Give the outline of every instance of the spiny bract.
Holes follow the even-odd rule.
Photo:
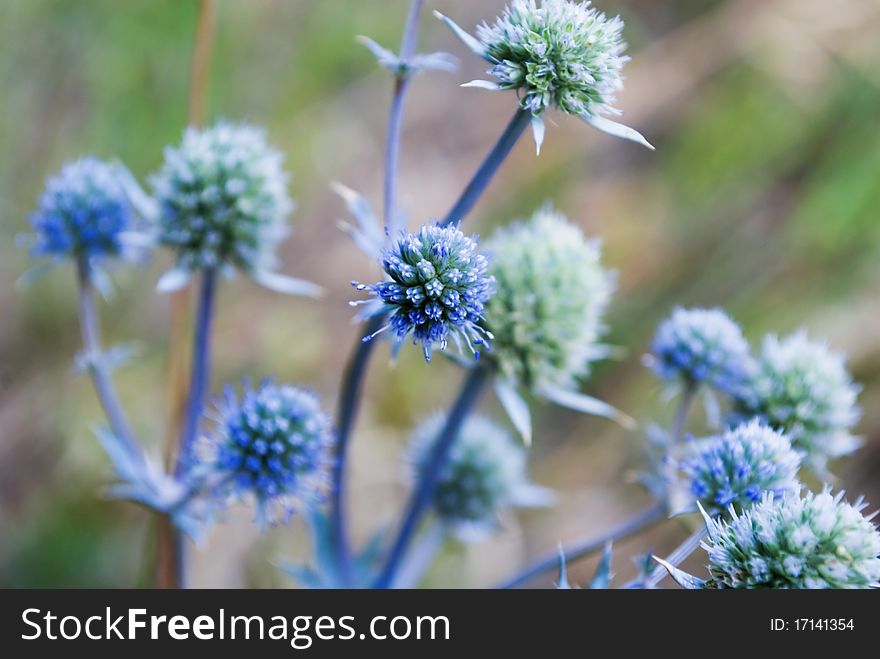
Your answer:
[[[467,237],[455,226],[425,225],[415,233],[403,232],[383,254],[382,266],[392,280],[370,285],[354,283],[357,289],[370,291],[380,303],[370,313],[390,314],[389,324],[381,331],[392,328],[397,346],[409,335],[415,344],[421,344],[426,361],[430,361],[434,347],[445,350],[450,336],[462,348],[460,338],[464,340],[470,350],[478,357],[481,344],[488,348],[492,335],[477,325],[483,317],[484,305],[494,292],[494,278],[487,273],[488,261],[477,249],[476,236]],[[374,339],[375,334],[364,340]]]
[[[708,539],[704,544],[709,556],[710,587],[725,588],[785,588],[806,589],[829,588],[876,588],[880,579],[880,535],[870,520],[861,514],[866,505],[860,500],[850,504],[842,500],[843,492],[833,496],[827,488],[820,493],[807,492],[802,498],[792,493],[777,501],[769,493],[757,504],[742,514],[733,513],[730,522],[707,519]]]
[[[498,80],[501,88],[519,90],[521,106],[536,115],[552,105],[575,116],[590,117],[618,112],[612,108],[616,92],[622,87],[621,68],[628,58],[623,55],[626,46],[621,37],[623,22],[619,17],[609,18],[586,2],[575,2],[568,0],[543,0],[539,5],[533,0],[513,0],[491,27],[485,23],[477,27],[477,37],[484,46],[486,55],[496,62],[488,72]]]
[[[453,445],[447,461],[440,474],[433,498],[433,508],[437,516],[461,539],[478,539],[497,526],[499,513],[511,507],[546,505],[552,498],[550,491],[533,484],[528,480],[526,468],[526,449],[501,427],[485,417],[473,416],[467,419]],[[418,479],[429,458],[446,419],[441,413],[428,418],[414,430],[411,441],[410,452],[414,478]]]
[[[720,309],[686,309],[678,308],[673,311],[672,315],[661,323],[652,342],[650,364],[655,373],[664,380],[680,378],[687,383],[697,384],[705,383],[727,393],[734,393],[743,383],[752,367],[748,343],[744,338],[738,325]]]
[[[30,218],[36,237],[31,251],[34,257],[48,256],[56,258],[67,257],[90,259],[105,257],[133,258],[136,254],[127,238],[134,234],[135,216],[123,183],[121,166],[104,162],[92,157],[84,157],[76,161],[65,164],[57,175],[48,180],[37,210]]]
[[[329,418],[321,409],[317,397],[309,391],[290,385],[278,385],[267,380],[255,389],[246,384],[240,400],[231,386],[226,387],[224,398],[218,402],[216,429],[207,436],[207,465],[220,483],[219,492],[234,495],[252,494],[256,499],[261,520],[287,519],[299,507],[317,504],[325,489],[331,458],[333,439]]]
[[[797,477],[801,457],[792,449],[788,438],[756,420],[731,428],[720,436],[697,441],[688,447],[687,456],[680,463],[680,468],[688,481],[692,494],[710,511],[723,511],[733,504],[740,511],[760,500],[765,493],[777,498],[789,493],[797,493],[801,487]]]
[[[490,271],[496,278],[496,293],[486,307],[485,325],[495,336],[492,355],[506,376],[537,392],[544,385],[569,389],[576,388],[578,380],[589,373],[590,363],[603,353],[597,342],[604,328],[602,319],[614,287],[613,275],[600,266],[600,243],[586,239],[579,228],[569,223],[563,215],[548,206],[536,211],[531,219],[498,230],[486,246],[492,260]]]
[[[251,274],[271,269],[274,265],[276,246],[287,233],[286,217],[294,207],[285,189],[289,177],[282,168],[283,155],[267,143],[265,131],[258,127],[221,121],[207,130],[188,128],[179,147],[166,147],[164,164],[152,180],[160,210],[160,241],[176,250],[178,267],[186,271],[208,268],[237,268]]]
[[[850,453],[858,447],[859,441],[849,433],[861,415],[856,402],[859,389],[845,368],[843,355],[833,352],[823,343],[810,341],[805,332],[801,331],[783,339],[772,336],[766,337],[755,369],[744,387],[740,388],[735,398],[735,418],[750,418],[758,415],[772,427],[782,429],[791,439],[794,447],[805,454],[804,464],[821,475],[825,474],[828,460]]]

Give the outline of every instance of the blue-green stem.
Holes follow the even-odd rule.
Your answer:
[[[372,340],[364,340],[382,327],[385,321],[384,314],[372,318],[366,322],[362,335],[349,360],[343,377],[336,421],[337,445],[336,459],[333,466],[331,521],[334,534],[334,545],[339,576],[344,585],[351,585],[352,575],[350,554],[346,523],[345,470],[349,441],[361,399],[361,395],[370,355],[376,342]]]
[[[375,341],[364,342],[363,338],[371,335],[382,327],[384,320],[380,317],[373,317],[365,326],[347,364],[340,397],[337,418],[337,453],[332,490],[331,521],[333,525],[338,568],[344,584],[351,584],[350,552],[346,529],[345,500],[345,471],[351,432],[359,407],[359,402],[368,363]],[[530,112],[518,109],[496,144],[487,156],[443,221],[444,225],[462,222],[473,207],[531,120]],[[386,189],[385,218],[386,226],[392,225],[396,216],[394,198],[395,183],[391,183],[390,193],[387,180],[390,171],[396,172],[397,154],[389,163],[386,151]]]
[[[561,549],[567,563],[602,550],[608,542],[616,542],[643,531],[666,519],[666,507],[661,501],[652,505],[620,525],[597,537],[592,537]],[[516,588],[526,584],[533,579],[559,567],[559,549],[534,562],[514,577],[496,587],[506,589]]]
[[[185,415],[175,473],[180,476],[190,459],[204,409],[204,405],[210,374],[210,349],[217,276],[216,270],[210,268],[203,270],[197,304],[193,344],[193,357],[190,375],[190,382]]]
[[[343,585],[350,586],[353,580],[350,545],[346,526],[345,469],[347,460],[349,441],[358,409],[367,368],[374,341],[363,340],[380,330],[384,322],[384,316],[375,316],[365,323],[364,331],[346,366],[336,419],[337,443],[336,460],[334,464],[331,497],[331,524],[333,530],[337,569]],[[395,80],[395,86],[390,109],[385,158],[383,217],[386,231],[392,234],[397,230],[396,189],[401,138],[404,101],[409,87],[410,74],[404,65]],[[418,20],[424,0],[412,0],[405,25],[399,55],[400,61],[405,64],[414,54],[418,35]]]
[[[447,225],[461,222],[470,212],[486,188],[525,130],[530,124],[532,117],[530,112],[519,107],[513,116],[499,139],[473,176],[457,201],[444,218],[443,224]]]
[[[420,473],[415,489],[411,496],[400,528],[384,566],[375,584],[376,588],[388,588],[393,585],[402,560],[409,544],[431,502],[438,480],[448,460],[451,449],[468,415],[477,403],[484,388],[491,376],[491,369],[484,365],[475,365],[468,373],[461,390],[446,419],[444,426],[432,448],[430,456],[424,468]]]
[[[98,398],[112,431],[118,440],[125,443],[132,456],[143,460],[143,451],[129,423],[115,390],[103,359],[101,340],[100,324],[94,298],[94,288],[90,278],[90,267],[86,258],[80,258],[77,263],[77,269],[79,293],[79,314],[85,362]]]
[[[415,53],[418,31],[418,20],[423,4],[423,0],[412,0],[404,29],[399,53],[400,71],[395,79],[395,85],[389,115],[388,132],[386,142],[384,191],[383,207],[384,225],[391,236],[398,230],[398,214],[396,210],[396,190],[401,139],[403,110],[405,98],[410,85],[411,75],[407,67],[407,63]]]

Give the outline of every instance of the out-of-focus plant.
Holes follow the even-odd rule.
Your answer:
[[[444,217],[409,231],[395,200],[404,102],[413,76],[429,70],[454,70],[455,59],[446,53],[417,54],[416,43],[422,0],[413,0],[397,54],[364,36],[359,39],[393,76],[381,216],[374,213],[364,195],[335,183],[354,220],[341,226],[368,257],[381,265],[387,279],[354,287],[368,296],[350,303],[361,308],[358,338],[341,379],[337,413],[333,421],[310,390],[267,380],[238,394],[231,386],[208,408],[214,304],[219,277],[240,273],[279,292],[317,297],[317,285],[278,274],[275,253],[293,207],[282,157],[259,127],[222,121],[206,129],[187,128],[180,146],[168,148],[148,195],[123,165],[86,158],[68,165],[48,183],[33,218],[32,255],[75,264],[78,275],[84,351],[77,361],[91,375],[109,424],[96,432],[117,473],[113,495],[136,501],[165,516],[180,531],[199,540],[235,499],[252,499],[263,528],[301,513],[311,533],[313,552],[306,564],[283,564],[284,573],[306,587],[395,587],[416,585],[445,541],[477,542],[489,535],[518,507],[550,505],[554,496],[527,478],[529,445],[536,435],[527,401],[530,395],[637,429],[634,419],[584,392],[594,362],[612,354],[601,342],[615,278],[602,261],[601,246],[549,205],[481,240],[462,231],[463,223],[528,125],[540,152],[548,110],[569,114],[610,135],[651,146],[637,131],[611,120],[625,62],[622,20],[607,17],[588,3],[569,0],[514,0],[494,22],[478,25],[475,37],[438,14],[471,51],[489,62],[491,79],[466,85],[517,93],[513,118]],[[560,547],[500,585],[517,588],[558,568],[557,587],[571,589],[566,562],[603,551],[591,588],[612,588],[612,543],[670,518],[701,513],[706,521],[659,565],[640,560],[639,576],[624,587],[655,587],[668,572],[685,587],[876,587],[880,570],[880,537],[858,503],[850,506],[828,492],[807,493],[799,480],[800,465],[826,477],[828,461],[856,449],[857,390],[840,357],[801,333],[783,341],[769,336],[755,357],[736,323],[719,309],[677,309],[659,326],[645,362],[678,403],[667,429],[645,425],[649,462],[641,480],[655,499],[645,510],[597,537]],[[176,265],[159,281],[159,290],[174,290],[199,280],[190,386],[176,463],[167,472],[142,448],[109,378],[121,352],[102,347],[94,291],[109,292],[107,267],[134,261],[161,245],[173,251]],[[365,547],[350,546],[346,505],[350,444],[371,352],[384,336],[391,338],[392,356],[411,340],[429,363],[437,350],[463,368],[463,383],[449,410],[431,417],[414,429],[409,454],[412,490],[396,532],[380,529]],[[490,382],[519,437],[474,410]],[[702,544],[709,553],[709,579],[687,575],[676,566]],[[706,402],[706,425],[694,439],[691,411],[698,394]]]

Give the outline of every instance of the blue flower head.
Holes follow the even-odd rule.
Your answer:
[[[752,366],[748,343],[744,338],[738,325],[719,309],[687,309],[677,308],[670,317],[661,323],[652,342],[650,364],[657,376],[665,380],[679,379],[696,384],[705,383],[727,393],[733,393],[741,387]]]
[[[451,450],[449,458],[440,474],[433,498],[433,510],[446,527],[462,540],[476,540],[484,537],[498,526],[499,514],[513,507],[528,507],[548,505],[553,499],[551,491],[530,482],[527,475],[527,455],[525,447],[502,428],[485,417],[471,416],[465,422]],[[421,471],[430,460],[431,452],[444,425],[445,417],[439,413],[428,418],[414,429],[410,446],[410,458],[413,468],[413,478],[418,479]]]
[[[255,389],[246,384],[240,400],[232,387],[227,387],[223,400],[218,403],[216,428],[206,439],[206,456],[201,463],[213,473],[222,495],[253,495],[257,501],[260,520],[274,521],[279,517],[286,521],[298,507],[308,507],[319,502],[326,486],[334,439],[328,416],[320,408],[318,399],[313,393],[291,385],[277,385],[267,380]]]
[[[122,166],[105,162],[92,157],[84,157],[76,161],[65,164],[57,175],[49,179],[39,202],[39,209],[30,217],[35,236],[32,252],[33,257],[42,257],[83,259],[87,262],[113,257],[131,260],[137,257],[143,244],[136,232],[136,216],[126,192],[124,177],[128,175]]]
[[[758,501],[767,493],[776,498],[799,491],[800,485],[797,476],[801,458],[791,447],[789,439],[756,420],[734,427],[719,436],[697,441],[688,447],[688,454],[679,465],[689,484],[692,494],[710,511],[723,511],[732,506],[739,510],[745,509]]]
[[[446,349],[450,336],[462,350],[462,339],[472,353],[478,358],[480,345],[488,348],[492,335],[478,325],[483,316],[484,306],[494,292],[494,278],[487,273],[488,261],[477,249],[476,236],[468,237],[455,226],[426,225],[414,233],[403,232],[383,254],[382,265],[390,280],[370,285],[355,283],[356,289],[370,291],[378,302],[370,312],[390,315],[389,323],[380,332],[389,329],[393,332],[397,346],[410,335],[414,344],[421,344],[426,362],[430,360],[434,348]],[[364,339],[373,340],[375,334]]]
[[[764,588],[812,589],[873,588],[880,586],[880,534],[871,522],[861,512],[866,506],[860,499],[852,505],[842,500],[843,492],[833,496],[827,488],[820,493],[788,494],[778,501],[769,492],[754,506],[741,514],[732,511],[732,520],[726,521],[707,518],[708,538],[704,544],[709,558],[710,587],[751,589]]]
[[[858,447],[859,441],[849,432],[861,416],[856,400],[859,389],[845,368],[843,356],[830,350],[824,343],[811,341],[803,331],[782,339],[772,335],[765,338],[757,364],[744,386],[735,393],[733,419],[739,419],[757,416],[773,427],[781,429],[791,438],[794,447],[805,454],[803,464],[822,476],[826,474],[827,462],[831,459],[850,453]]]

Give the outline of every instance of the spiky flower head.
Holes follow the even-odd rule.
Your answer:
[[[707,519],[708,537],[704,544],[709,557],[710,587],[725,588],[787,588],[791,589],[856,588],[876,588],[880,585],[880,535],[871,521],[860,513],[866,506],[860,498],[853,505],[843,501],[843,491],[833,496],[827,488],[820,493],[807,492],[802,498],[792,493],[777,501],[769,493],[757,504],[742,514],[733,513],[730,521]]]
[[[527,456],[525,447],[497,424],[483,416],[471,416],[465,422],[451,449],[448,459],[440,474],[433,497],[433,510],[438,517],[451,531],[464,540],[479,539],[496,528],[499,514],[513,507],[529,507],[546,505],[552,501],[552,492],[530,482],[527,475]],[[445,418],[441,413],[428,418],[415,428],[411,439],[410,456],[414,479],[418,479],[422,470],[430,460],[432,451],[443,428]]]
[[[722,511],[732,506],[741,511],[759,500],[767,493],[776,498],[799,491],[800,485],[797,476],[801,458],[791,447],[789,439],[756,419],[730,429],[719,436],[697,441],[689,446],[686,457],[680,461],[679,466],[687,481],[692,494],[711,512]]]
[[[850,453],[858,447],[859,441],[849,433],[861,415],[856,402],[859,389],[845,368],[843,355],[830,351],[826,344],[809,340],[805,332],[801,331],[783,339],[771,335],[765,338],[757,364],[745,387],[740,388],[735,398],[735,418],[748,418],[758,416],[771,426],[783,430],[791,439],[794,447],[805,454],[804,464],[821,475],[825,474],[828,460]]]
[[[466,45],[492,65],[487,71],[496,81],[476,80],[468,85],[495,90],[516,90],[521,107],[538,120],[547,108],[553,107],[578,117],[602,131],[653,147],[635,130],[608,120],[604,116],[621,114],[614,106],[616,93],[622,88],[622,67],[629,59],[624,53],[626,45],[622,38],[623,22],[619,17],[608,18],[588,1],[558,0],[513,0],[491,26],[485,22],[476,27],[476,39],[445,17],[440,16]],[[536,129],[536,141],[541,142]]]
[[[492,354],[504,375],[536,392],[548,386],[572,390],[579,380],[589,373],[591,362],[603,355],[598,340],[604,328],[603,317],[614,287],[614,278],[600,263],[601,248],[599,242],[586,239],[580,229],[568,222],[565,216],[546,205],[528,219],[498,230],[486,246],[492,260],[490,271],[496,278],[496,293],[486,307],[485,324],[495,336]]]
[[[272,288],[275,275],[270,273],[276,262],[275,251],[278,244],[288,233],[286,218],[294,206],[286,191],[289,176],[282,168],[283,155],[267,143],[265,130],[255,126],[222,121],[207,129],[188,128],[179,147],[166,147],[164,164],[152,180],[159,207],[160,241],[177,252],[177,270],[166,280],[167,288],[173,288],[180,282],[185,283],[186,275],[201,269],[215,268],[229,272],[236,268]]]
[[[144,246],[144,237],[138,231],[136,214],[127,194],[125,183],[129,174],[121,165],[105,162],[92,157],[84,157],[78,160],[65,164],[57,175],[48,180],[39,202],[39,208],[30,218],[35,234],[32,249],[33,257],[71,258],[91,261],[107,257],[117,257],[129,260],[136,258]]]
[[[391,329],[397,349],[406,338],[411,336],[414,344],[421,344],[426,362],[430,360],[434,347],[444,351],[451,337],[462,350],[461,339],[476,357],[480,355],[479,346],[489,347],[490,333],[478,326],[483,317],[484,306],[494,292],[494,278],[488,274],[488,259],[478,249],[477,236],[467,237],[455,226],[438,225],[423,225],[416,233],[401,232],[398,238],[383,252],[382,265],[390,280],[370,285],[353,282],[357,289],[371,292],[380,304],[371,306],[369,313],[390,315],[389,323],[380,331],[364,340],[371,340],[382,331]]]
[[[707,384],[727,393],[734,393],[743,383],[751,368],[750,348],[738,325],[721,309],[690,309],[676,308],[672,315],[660,324],[651,345],[650,365],[657,376],[664,380],[680,380],[690,384]]]
[[[245,383],[242,397],[238,397],[233,387],[228,386],[216,409],[216,427],[206,438],[205,455],[200,461],[219,483],[219,493],[235,496],[251,495],[256,499],[260,521],[286,520],[296,509],[317,504],[325,492],[332,456],[333,436],[328,415],[322,411],[317,397],[312,392],[290,385],[278,385],[266,380],[255,389]]]

